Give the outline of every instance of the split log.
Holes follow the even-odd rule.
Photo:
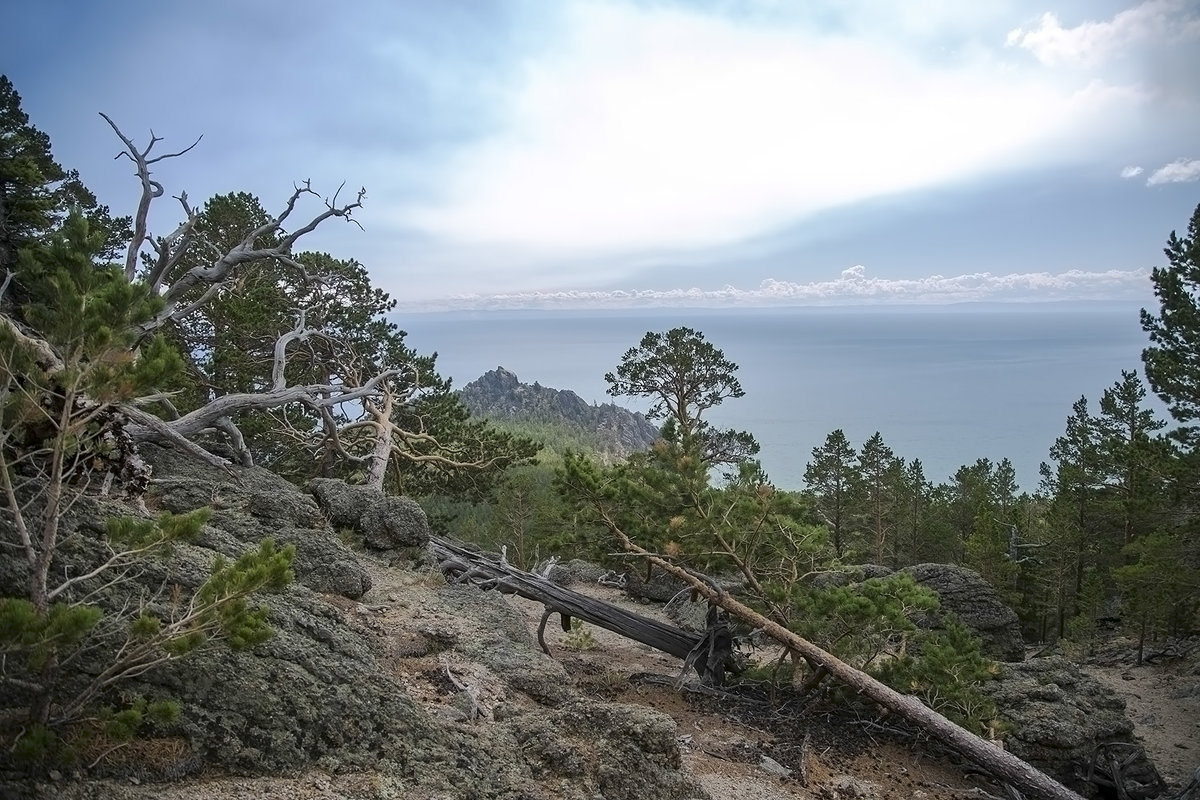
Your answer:
[[[693,667],[705,685],[719,685],[726,669],[732,662],[732,640],[724,623],[710,616],[710,629],[703,634],[693,633],[669,624],[638,615],[613,604],[567,589],[542,576],[516,568],[502,558],[494,558],[434,536],[430,541],[431,550],[448,580],[453,583],[473,583],[484,588],[515,594],[543,604],[546,608],[538,629],[539,644],[549,656],[550,652],[544,640],[544,629],[548,619],[554,613],[559,613],[564,630],[570,630],[570,619],[575,618],[650,646],[685,661],[685,668]]]

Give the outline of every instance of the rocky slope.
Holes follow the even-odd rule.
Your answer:
[[[649,447],[658,437],[659,430],[641,414],[610,403],[590,405],[571,390],[559,390],[535,384],[523,384],[512,371],[498,367],[465,386],[460,393],[463,403],[474,415],[496,421],[520,421],[560,430],[589,444],[603,457],[619,459]]]
[[[332,482],[317,482],[304,492],[262,469],[212,469],[166,450],[148,449],[156,474],[146,501],[152,508],[183,510],[206,504],[218,509],[196,545],[181,547],[170,560],[151,564],[139,579],[146,587],[198,585],[216,554],[237,555],[265,534],[297,545],[296,585],[264,599],[277,635],[246,653],[217,647],[147,673],[131,690],[181,700],[183,721],[107,754],[89,774],[64,774],[44,785],[10,778],[0,786],[0,797],[89,798],[345,797],[354,798],[587,798],[663,800],[715,797],[792,798],[960,798],[969,792],[1004,793],[913,732],[870,713],[819,701],[801,705],[755,690],[741,695],[717,694],[678,684],[678,661],[604,631],[557,633],[551,638],[555,659],[538,651],[530,631],[540,618],[541,606],[468,587],[448,586],[423,560],[422,540],[428,533],[418,507]],[[100,519],[122,510],[90,499],[74,514],[61,568],[77,569],[103,556],[95,531]],[[1111,692],[1088,689],[1099,701],[1080,700],[1056,671],[1021,671],[1021,678],[1039,686],[1039,703],[1057,694],[1082,718],[1101,708],[1116,730],[1126,724]],[[1042,744],[1066,737],[1078,751],[1088,744],[1076,728],[1037,727]],[[619,596],[588,581],[578,585],[656,615],[659,607]],[[20,579],[20,563],[0,557],[0,577],[9,585]],[[1061,709],[1038,707],[1040,718],[1059,721],[1068,716]],[[1079,769],[1074,751],[1058,766],[1067,772]],[[353,536],[367,551],[352,550],[343,540]],[[1011,690],[1026,705],[1031,688]]]

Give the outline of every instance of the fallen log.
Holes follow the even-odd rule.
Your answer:
[[[805,658],[816,670],[824,669],[832,677],[900,716],[968,759],[992,776],[1031,798],[1042,800],[1083,800],[1081,796],[997,745],[967,731],[913,697],[899,693],[869,675],[854,668],[776,622],[758,613],[712,583],[673,563],[638,546],[614,525],[612,530],[628,552],[635,553],[689,585],[697,594],[753,628],[759,629],[774,640]]]
[[[1006,784],[1036,800],[1083,800],[1079,795],[1012,754],[962,728],[913,697],[901,694],[743,604],[712,582],[637,546],[620,531],[614,531],[626,549],[687,583],[700,596],[805,658],[812,665],[910,722]],[[542,619],[542,629],[551,613],[559,613],[566,628],[571,616],[659,649],[692,665],[705,682],[715,682],[720,676],[713,674],[716,649],[724,635],[719,631],[716,614],[709,614],[710,627],[703,636],[628,612],[620,607],[568,590],[539,575],[517,569],[501,558],[492,558],[443,539],[431,538],[430,547],[448,581],[455,583],[473,583],[485,588],[511,593],[542,603],[547,609]],[[539,639],[548,653],[546,646],[539,630]]]
[[[559,613],[564,630],[570,631],[570,619],[575,618],[645,644],[684,661],[685,668],[692,667],[705,685],[720,685],[726,670],[732,663],[732,640],[724,623],[710,614],[709,629],[703,634],[693,633],[669,624],[638,615],[613,604],[567,589],[538,574],[518,569],[501,558],[491,557],[441,538],[433,537],[430,541],[430,548],[447,580],[455,584],[471,583],[486,589],[515,594],[543,604],[546,608],[538,627],[538,640],[544,652],[551,654],[544,638],[545,625],[552,614]]]

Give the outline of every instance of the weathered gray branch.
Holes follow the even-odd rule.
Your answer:
[[[203,137],[198,137],[193,143],[183,150],[175,153],[169,153],[150,158],[150,154],[156,144],[163,140],[151,131],[149,144],[140,151],[130,138],[125,135],[111,118],[102,112],[101,116],[109,125],[124,144],[126,149],[117,155],[116,158],[127,157],[135,164],[137,176],[142,185],[142,192],[134,219],[134,232],[127,251],[125,270],[126,279],[132,281],[136,274],[138,255],[147,237],[147,219],[152,200],[164,194],[163,186],[151,178],[150,165],[159,161],[184,155],[197,145]]]
[[[326,209],[292,231],[284,232],[284,224],[294,212],[298,201],[304,195],[318,196],[308,181],[294,187],[282,213],[247,234],[241,242],[206,265],[198,265],[173,278],[172,273],[191,244],[198,215],[182,194],[177,198],[185,210],[186,219],[172,234],[155,241],[148,232],[147,220],[151,203],[165,193],[162,185],[151,177],[150,166],[164,159],[179,157],[200,143],[201,137],[183,150],[150,157],[154,146],[162,140],[151,131],[150,142],[140,150],[106,113],[100,114],[123,143],[125,148],[116,158],[129,158],[135,165],[142,191],[134,218],[134,231],[126,254],[125,279],[132,281],[136,275],[139,255],[145,242],[149,242],[157,257],[148,274],[149,283],[155,291],[161,291],[165,302],[163,310],[141,328],[142,335],[151,333],[170,321],[177,321],[196,311],[215,294],[216,289],[230,280],[242,265],[262,260],[273,259],[303,272],[304,267],[290,255],[294,244],[333,216],[358,224],[352,217],[353,210],[361,208],[366,189],[360,189],[354,201],[338,205],[341,186],[331,200],[325,200]],[[257,246],[260,239],[275,233],[283,234],[277,244],[269,247]],[[198,300],[185,303],[185,299],[201,286],[207,287]]]
[[[222,418],[231,418],[244,411],[273,409],[292,404],[300,404],[315,411],[370,396],[379,391],[379,384],[395,376],[397,370],[387,370],[376,376],[361,387],[347,387],[323,384],[294,386],[258,393],[239,393],[224,395],[213,400],[206,405],[177,419],[161,424],[182,438],[191,438],[212,427]],[[131,426],[129,431],[136,441],[153,437],[154,432],[142,426]]]

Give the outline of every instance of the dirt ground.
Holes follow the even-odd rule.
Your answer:
[[[1200,674],[1194,674],[1194,662],[1174,661],[1169,663],[1117,666],[1087,666],[1085,670],[1125,699],[1129,718],[1135,723],[1135,733],[1170,786],[1177,788],[1187,784],[1195,770],[1200,769]]]
[[[814,701],[804,704],[773,701],[765,695],[747,697],[708,693],[680,672],[681,662],[649,647],[589,625],[585,634],[562,632],[555,618],[546,630],[546,641],[579,693],[598,698],[651,707],[675,719],[685,768],[716,798],[725,800],[996,800],[1007,796],[1003,788],[927,738],[873,713],[849,714],[843,706]],[[1200,760],[1200,691],[1189,694],[1198,681],[1171,667],[1097,667],[1089,670],[1127,699],[1137,730],[1162,772],[1175,787],[1185,784]],[[332,776],[316,771],[300,776],[263,778],[199,777],[168,785],[114,787],[111,796],[127,799],[208,800],[230,797],[266,800],[331,800],[349,795],[404,796],[403,786],[383,791],[378,774],[367,773]],[[428,602],[438,583],[375,564],[370,566],[375,587],[362,604],[342,600],[338,605],[350,616],[368,614],[376,634],[402,640],[418,609],[425,615],[438,604]],[[449,664],[417,653],[391,661],[388,666],[413,698],[431,713],[461,723],[461,699],[442,677],[450,667],[466,681],[475,667],[465,662]],[[657,606],[635,602],[613,588],[572,586],[643,615],[666,619]],[[543,610],[540,604],[507,595],[503,600],[524,616],[531,632],[535,632]],[[390,596],[405,598],[379,615],[366,609]],[[478,683],[480,704],[488,704],[487,686]]]
[[[649,647],[593,626],[586,627],[594,645],[582,650],[570,646],[577,638],[550,624],[546,634],[547,643],[582,692],[625,703],[645,705],[671,716],[678,726],[686,770],[695,775],[713,797],[731,800],[766,800],[868,798],[887,800],[934,800],[1004,796],[1003,789],[926,738],[884,722],[873,715],[858,717],[819,702],[801,708],[760,700],[703,694],[692,676],[680,676],[681,662]],[[668,621],[655,605],[637,603],[612,588],[571,586],[642,615]],[[505,600],[521,611],[535,631],[543,609],[540,604],[512,596]]]

